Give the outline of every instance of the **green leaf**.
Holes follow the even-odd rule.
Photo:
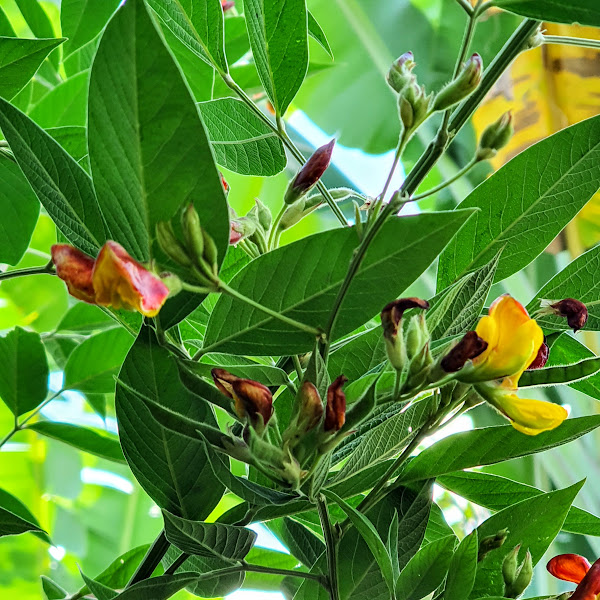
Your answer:
[[[250,49],[249,41],[246,28],[245,18],[242,16],[228,16],[225,20],[225,47],[228,63],[232,65],[242,58]]]
[[[466,600],[470,594],[474,584],[477,570],[479,545],[478,540],[477,530],[473,530],[468,536],[465,536],[452,556],[448,571],[444,595],[444,600]]]
[[[61,26],[62,32],[68,39],[63,48],[63,60],[96,37],[105,26],[119,4],[119,0],[63,0],[61,4]]]
[[[38,528],[38,531],[33,533],[37,537],[50,544],[51,542],[50,538],[42,529],[37,519],[19,499],[8,492],[0,488],[0,508],[5,510],[13,514]]]
[[[438,477],[436,483],[474,503],[494,511],[499,511],[510,505],[546,493],[537,488],[496,475],[482,472],[470,471],[459,471]],[[600,536],[600,518],[572,505],[562,526],[563,531],[585,535]]]
[[[485,595],[502,595],[504,591],[504,583],[502,575],[502,564],[505,557],[517,544],[521,544],[523,550],[528,549],[532,556],[534,567],[541,558],[560,530],[566,515],[576,495],[583,485],[583,481],[567,488],[537,496],[506,508],[484,521],[477,529],[479,539],[494,535],[502,529],[508,529],[508,535],[502,547],[491,552],[479,563],[475,582],[470,598],[479,598]]]
[[[123,244],[130,253],[140,260],[148,260],[151,254],[150,246],[158,222],[170,219],[184,203],[194,202],[204,228],[217,244],[220,261],[225,255],[229,238],[229,225],[227,207],[219,175],[213,161],[211,148],[192,96],[177,66],[156,29],[142,0],[131,0],[119,9],[108,25],[101,39],[91,72],[90,87],[88,138],[91,168],[95,187],[113,239]]]
[[[83,451],[111,461],[124,463],[125,459],[117,438],[102,434],[95,430],[71,424],[48,421],[40,421],[34,423],[28,424],[25,428],[36,432],[40,434],[63,442]]]
[[[79,161],[87,155],[87,147],[86,128],[79,126],[60,126],[46,129],[46,132],[50,134],[76,161]]]
[[[240,100],[232,98],[223,98],[206,102],[199,103],[199,108],[210,139],[217,163],[230,170],[245,175],[271,176],[281,172],[286,167],[286,157],[283,145],[278,135],[252,112],[249,107]]]
[[[448,536],[425,546],[413,557],[401,572],[396,583],[396,590],[398,597],[404,600],[419,600],[431,593],[443,582],[449,567],[455,540],[455,536]]]
[[[12,37],[0,37],[0,97],[10,100],[28,83],[50,52],[64,42],[66,38],[50,39],[23,39]]]
[[[308,66],[308,32],[307,13],[305,0],[245,0],[245,14],[249,38],[257,70],[264,88],[278,115],[283,115],[303,82]]]
[[[340,373],[345,374],[350,381],[355,381],[379,365],[386,360],[385,341],[380,327],[376,326],[361,333],[331,353],[328,362],[328,373],[333,377]]]
[[[537,292],[535,296],[527,306],[528,310],[532,312],[540,308],[540,300],[558,301],[568,297],[575,298],[585,303],[588,309],[588,319],[584,329],[595,331],[600,331],[600,245],[595,247],[582,254],[556,275]],[[551,315],[543,315],[536,319],[543,328],[554,330],[565,330],[569,329],[565,318]]]
[[[40,201],[59,229],[68,240],[82,250],[94,256],[106,239],[103,218],[100,212],[90,178],[71,156],[53,139],[24,114],[4,100],[0,99],[0,126],[20,167]]]
[[[44,575],[41,575],[42,588],[47,599],[48,600],[62,600],[68,596],[68,592],[52,580]]]
[[[256,541],[257,534],[251,530],[244,527],[240,527],[218,523],[207,523],[200,521],[191,521],[163,511],[165,522],[165,531],[168,541],[187,554],[209,557],[213,557],[234,562],[241,560],[246,556]]]
[[[320,25],[310,11],[308,11],[308,32],[311,37],[318,42],[321,47],[328,53],[332,60],[334,59],[334,56],[326,36]]]
[[[338,496],[330,491],[325,494],[335,501],[338,505],[345,513],[367,544],[380,569],[388,587],[391,597],[394,597],[395,583],[391,558],[385,545],[373,524],[366,516],[355,509]]]
[[[0,160],[0,212],[3,216],[0,226],[0,236],[4,242],[0,245],[0,263],[15,265],[20,261],[28,247],[33,232],[38,219],[40,204],[29,184],[16,164],[8,160]]]
[[[128,354],[118,378],[139,393],[133,393],[123,386],[117,386],[115,402],[122,448],[131,469],[142,487],[159,506],[174,514],[193,520],[206,518],[221,499],[224,488],[211,474],[210,466],[205,462],[204,443],[199,439],[193,440],[167,429],[155,420],[142,397],[146,396],[158,404],[175,410],[194,420],[216,426],[215,418],[208,404],[200,401],[181,384],[175,362],[167,350],[160,346],[149,328],[144,328]]]
[[[163,575],[144,580],[137,583],[115,596],[113,600],[148,600],[150,597],[153,600],[165,600],[173,595],[180,590],[187,586],[194,584],[197,580],[201,578],[197,573],[179,573],[174,575]]]
[[[291,382],[286,372],[275,366],[259,364],[249,359],[244,359],[244,357],[229,357],[228,355],[214,354],[210,354],[202,357],[202,360],[207,362],[185,361],[180,362],[190,371],[204,377],[211,377],[211,370],[216,367],[225,369],[235,375],[242,378],[252,379],[268,386],[278,386],[289,385]]]
[[[229,285],[255,301],[294,319],[315,327],[326,327],[336,296],[345,277],[352,254],[358,243],[353,227],[317,233],[255,259],[233,278]],[[471,213],[454,211],[423,214],[391,219],[383,227],[371,245],[341,307],[333,334],[333,340],[355,329],[381,310],[384,305],[397,296],[421,274]],[[306,352],[313,347],[313,336],[284,324],[245,304],[228,296],[221,296],[209,320],[204,344],[230,353],[252,355],[290,354]],[[271,276],[259,286],[254,283],[266,272]]]
[[[17,535],[28,532],[43,532],[43,530],[37,525],[28,521],[17,515],[1,507],[0,508],[0,537],[11,535]]]
[[[535,436],[524,435],[516,430],[510,425],[487,427],[459,433],[446,437],[425,450],[412,461],[401,476],[402,481],[411,481],[435,477],[458,470],[483,465],[491,464],[543,451],[572,441],[600,426],[600,415],[568,419],[555,429]]]
[[[36,37],[52,38],[54,35],[52,24],[47,14],[41,5],[35,0],[19,0],[18,7],[28,26]]]
[[[113,600],[114,597],[117,596],[117,592],[111,588],[91,578],[86,576],[83,572],[79,571],[87,587],[98,600]]]
[[[600,116],[569,127],[539,142],[518,155],[481,184],[460,204],[459,208],[477,208],[481,209],[465,225],[440,257],[437,288],[442,289],[466,273],[486,264],[504,247],[496,272],[496,281],[502,280],[523,268],[535,258],[581,209],[600,187]]]
[[[595,0],[580,0],[574,3],[564,0],[496,0],[492,3],[498,7],[525,17],[558,23],[577,24],[600,27],[600,8]]]
[[[304,564],[306,567],[311,568],[325,551],[325,545],[322,540],[318,537],[307,527],[295,520],[285,516],[282,520],[272,520],[268,522],[268,527],[275,532],[277,536],[290,551],[294,557]]]
[[[424,537],[424,543],[428,544],[448,536],[455,535],[453,530],[446,521],[442,510],[437,503],[433,502],[431,504],[431,508]]]
[[[90,333],[103,329],[115,327],[115,321],[98,307],[82,302],[78,302],[71,307],[58,324],[57,329],[58,332],[68,331],[81,334]]]
[[[600,357],[594,357],[569,365],[563,365],[525,371],[519,380],[519,387],[536,387],[563,384],[577,381],[588,378],[596,373],[600,370]]]
[[[0,397],[16,417],[34,409],[46,398],[49,372],[45,351],[39,334],[16,327],[4,337],[0,337],[0,363],[2,367],[0,371]]]
[[[115,378],[133,342],[131,335],[125,329],[117,328],[96,334],[83,342],[72,352],[66,365],[63,385],[63,389],[75,389],[82,392],[105,393],[113,393],[115,389]]]
[[[227,73],[227,63],[224,47],[224,34],[223,11],[219,0],[204,0],[200,9],[194,0],[148,0],[149,6],[153,9],[164,24],[185,46],[200,58],[209,64],[214,64],[223,71]]]

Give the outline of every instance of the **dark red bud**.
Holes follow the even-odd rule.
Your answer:
[[[299,390],[300,406],[301,415],[306,421],[306,431],[313,429],[321,420],[323,413],[323,405],[319,394],[315,386],[311,382],[305,381],[301,386]]]
[[[221,0],[221,5],[224,12],[225,12],[232,8],[235,4],[236,3],[232,0]]]
[[[476,331],[469,331],[463,337],[450,351],[442,360],[440,364],[443,370],[450,373],[459,371],[464,366],[466,362],[482,354],[488,348],[488,343],[477,335]]]
[[[600,594],[600,559],[595,562],[581,581],[570,598],[570,600],[595,600],[598,594]]]
[[[331,157],[335,144],[335,139],[332,139],[329,143],[317,149],[300,170],[291,184],[291,192],[296,197],[300,197],[308,192],[317,183],[328,167],[330,163]]]
[[[243,237],[243,233],[236,228],[239,228],[239,223],[235,222],[236,221],[231,221],[230,230],[229,245],[237,244]]]
[[[341,387],[349,380],[343,375],[339,375],[329,387],[327,393],[327,400],[325,416],[324,429],[327,432],[335,432],[340,430],[343,426],[345,422],[346,404],[346,397]]]
[[[550,350],[548,346],[544,340],[539,349],[536,357],[528,367],[528,371],[529,370],[539,369],[544,367],[548,359]]]
[[[384,307],[381,313],[381,318],[384,337],[391,339],[397,335],[400,322],[405,311],[412,308],[419,308],[425,310],[429,309],[429,303],[425,300],[414,297],[397,299]]]
[[[566,318],[569,326],[575,332],[583,328],[587,322],[588,316],[587,306],[578,300],[571,298],[566,298],[549,306],[555,310],[556,314]]]
[[[232,385],[234,381],[238,379],[236,376],[223,369],[218,368],[214,368],[211,370],[211,374],[217,388],[225,395],[231,399],[233,399],[233,389]]]

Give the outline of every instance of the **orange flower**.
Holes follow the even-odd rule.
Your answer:
[[[564,554],[555,557],[548,562],[547,569],[551,574],[560,579],[573,582],[578,584],[574,593],[570,596],[570,600],[595,600],[600,593],[600,558],[590,567],[588,562],[584,557],[573,554]]]
[[[66,282],[69,292],[75,297],[88,303],[120,309],[135,310],[150,318],[157,314],[169,295],[169,289],[160,279],[136,261],[115,241],[107,241],[100,251],[95,261],[90,257],[72,246],[65,244],[54,245],[51,250],[53,262],[56,266],[58,276]]]

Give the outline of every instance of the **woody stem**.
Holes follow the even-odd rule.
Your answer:
[[[49,261],[46,265],[38,267],[34,267],[10,271],[0,273],[0,280],[7,280],[13,278],[30,275],[41,274],[54,274],[54,266],[52,261]]]

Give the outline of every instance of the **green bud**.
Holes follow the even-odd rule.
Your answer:
[[[217,275],[218,271],[218,251],[215,243],[211,236],[203,229],[202,229],[204,248],[204,254],[203,258],[210,267],[213,275]]]
[[[398,101],[399,113],[400,119],[405,131],[412,132],[425,120],[429,113],[431,102],[431,96],[426,95],[424,86],[419,86],[414,82],[405,87],[399,97]]]
[[[204,240],[203,231],[200,222],[199,216],[193,204],[190,203],[183,212],[182,219],[182,227],[188,250],[194,258],[194,262],[198,265],[204,253]]]
[[[255,208],[256,208],[259,225],[262,227],[265,232],[268,232],[271,227],[272,221],[272,217],[270,209],[263,203],[257,198],[255,198]]]
[[[192,262],[185,249],[176,238],[172,226],[169,222],[159,222],[156,226],[156,235],[158,244],[164,253],[172,260],[176,263],[182,266],[187,267],[191,266]]]
[[[517,598],[525,591],[531,582],[533,574],[532,556],[529,550],[527,550],[526,555],[516,579],[513,585],[513,595],[507,597]]]
[[[363,226],[361,213],[360,208],[357,202],[353,200],[353,204],[354,216],[356,230],[359,240],[363,238]]]
[[[305,198],[300,198],[295,202],[287,206],[280,220],[278,227],[281,231],[288,229],[299,222],[305,215]]]
[[[169,297],[172,297],[179,293],[183,288],[181,280],[176,274],[170,273],[161,273],[160,276],[161,281],[166,285],[169,290]]]
[[[434,101],[433,110],[438,111],[445,110],[453,106],[471,94],[478,86],[481,80],[482,74],[482,60],[478,53],[474,53],[464,65],[462,69],[454,80],[445,86],[437,95]]]
[[[507,589],[514,584],[519,571],[518,556],[521,545],[519,544],[512,549],[505,557],[502,566],[502,572],[505,585]]]
[[[482,539],[479,544],[478,558],[478,562],[481,562],[489,552],[501,547],[505,541],[508,535],[509,531],[508,529],[503,529],[498,531],[495,535],[489,536]]]
[[[477,160],[487,160],[496,155],[497,151],[507,145],[514,132],[512,121],[512,115],[510,111],[503,114],[498,120],[487,127],[483,132],[480,138],[476,155]]]
[[[315,428],[320,422],[323,416],[324,410],[322,401],[318,392],[314,384],[308,381],[304,381],[298,391],[294,405],[294,414],[289,426],[284,432],[282,436],[283,442],[290,448],[295,447],[309,431]]]
[[[404,88],[415,81],[415,76],[411,73],[415,65],[413,53],[409,51],[400,56],[392,65],[387,75],[387,81],[391,88],[398,93],[401,93]]]

